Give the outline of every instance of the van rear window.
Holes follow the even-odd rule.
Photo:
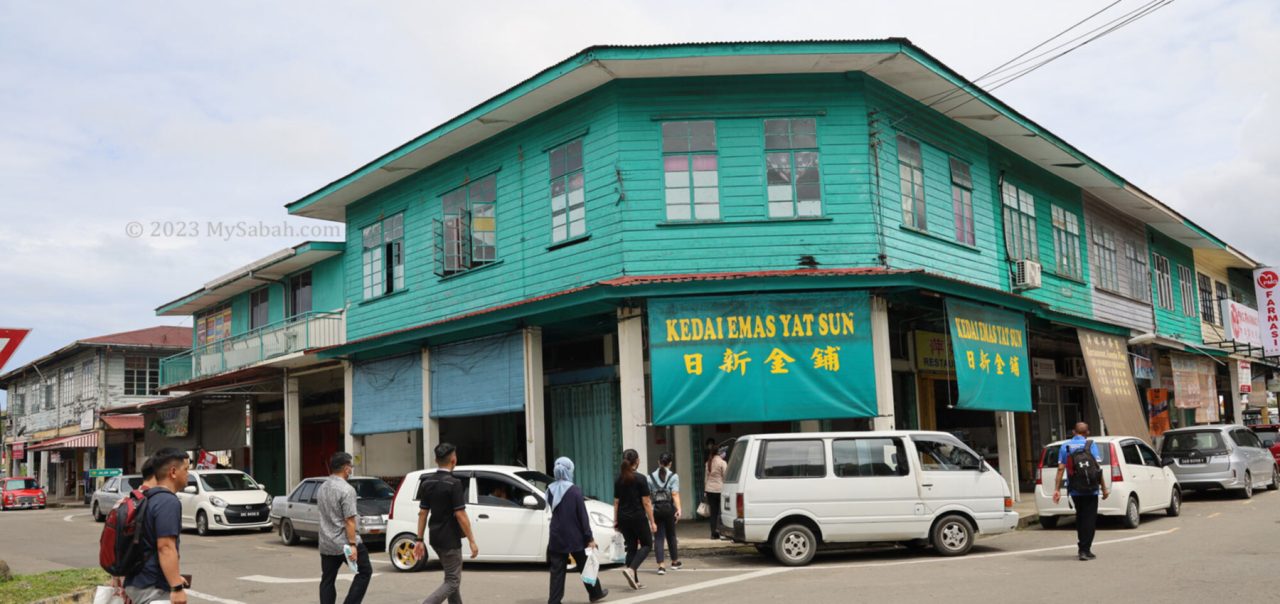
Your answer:
[[[736,484],[740,479],[745,459],[746,451],[750,441],[735,441],[732,449],[724,482],[731,484]]]
[[[765,442],[761,455],[759,478],[823,478],[826,474],[824,444],[822,440],[776,440]]]

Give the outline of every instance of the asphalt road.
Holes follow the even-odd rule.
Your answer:
[[[1190,495],[1179,518],[1148,515],[1140,528],[1127,531],[1114,522],[1104,522],[1095,544],[1096,562],[1076,561],[1072,523],[1052,531],[1033,529],[980,540],[970,556],[949,559],[895,548],[822,554],[809,568],[787,569],[756,555],[719,555],[686,559],[686,569],[657,577],[651,560],[641,575],[647,589],[632,593],[615,570],[602,574],[612,602],[931,602],[962,603],[1075,601],[1080,602],[1276,602],[1280,597],[1276,570],[1280,565],[1280,493],[1263,492],[1246,501],[1219,494]],[[181,545],[184,572],[194,573],[193,602],[281,604],[315,602],[320,569],[314,544],[285,547],[274,535],[254,532],[206,537],[184,534]],[[0,555],[16,573],[96,565],[99,525],[81,510],[10,511],[0,514]],[[467,602],[545,603],[546,573],[538,565],[467,565],[462,589]],[[416,574],[396,573],[380,552],[374,556],[375,575],[366,602],[419,602],[442,578],[436,565]],[[585,602],[585,592],[570,580],[567,602]],[[339,581],[340,598],[350,583]]]

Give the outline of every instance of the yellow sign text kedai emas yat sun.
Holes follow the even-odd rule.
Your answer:
[[[1023,335],[1021,330],[1002,326],[989,324],[985,322],[959,318],[955,318],[956,334],[958,338],[993,344],[1015,347],[1022,347]]]
[[[665,320],[667,342],[708,342],[722,340],[741,340],[810,337],[814,336],[851,335],[855,333],[855,312],[824,312],[818,313],[702,317]]]

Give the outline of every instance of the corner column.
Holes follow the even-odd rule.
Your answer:
[[[621,414],[621,433],[623,449],[636,449],[642,462],[648,459],[647,415],[643,331],[643,312],[637,308],[620,308],[617,315],[618,319],[617,327],[619,356],[619,374],[621,390],[620,406]]]
[[[1001,475],[1006,482],[1015,501],[1021,501],[1017,478],[1018,474],[1017,461],[1017,444],[1016,429],[1014,413],[1010,412],[996,412],[995,415],[998,457],[998,462]]]
[[[890,346],[890,335],[887,300],[878,296],[871,296],[871,332],[873,351],[873,361],[877,406],[877,416],[873,420],[873,430],[893,430],[895,426],[895,409],[892,379],[892,364]]]
[[[301,429],[299,379],[288,376],[287,371],[284,378],[284,398],[283,402],[284,420],[285,477],[287,490],[301,482]]]
[[[674,426],[675,471],[681,476],[682,482],[680,496],[682,518],[694,518],[699,498],[699,494],[694,491],[696,473],[701,472],[702,462],[696,453],[698,445],[693,440],[691,427],[686,425]]]
[[[422,398],[423,434],[422,443],[424,467],[434,467],[435,461],[434,448],[440,443],[439,420],[432,418],[431,413],[432,406],[431,393],[430,348],[424,346],[421,351],[422,387],[423,387]]]
[[[354,470],[357,474],[365,474],[365,468],[363,454],[363,439],[352,435],[353,417],[353,399],[354,365],[349,361],[342,361],[344,378],[344,402],[342,423],[343,427],[344,451],[352,455]]]
[[[541,329],[537,327],[528,327],[523,330],[524,350],[524,380],[526,451],[526,464],[529,469],[549,473],[550,469],[546,459],[546,431],[545,420],[542,336]]]

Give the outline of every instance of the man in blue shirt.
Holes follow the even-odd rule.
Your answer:
[[[1097,558],[1091,550],[1096,530],[1097,515],[1099,504],[1099,490],[1103,499],[1109,498],[1109,490],[1104,481],[1100,481],[1100,489],[1085,492],[1081,492],[1071,489],[1068,493],[1076,510],[1076,525],[1078,540],[1078,557],[1082,562]],[[1102,460],[1097,444],[1088,442],[1089,426],[1084,422],[1080,422],[1075,425],[1073,438],[1060,448],[1053,500],[1056,505],[1060,500],[1065,472],[1071,454],[1084,448],[1087,443],[1091,445],[1090,452],[1101,466]]]
[[[158,452],[146,462],[153,468],[155,485],[145,491],[147,499],[140,519],[141,541],[145,561],[137,573],[125,578],[125,593],[134,604],[146,604],[156,601],[167,601],[176,604],[186,604],[186,580],[180,573],[178,550],[182,510],[181,504],[175,493],[186,486],[190,462],[186,452],[173,448],[166,448]]]

